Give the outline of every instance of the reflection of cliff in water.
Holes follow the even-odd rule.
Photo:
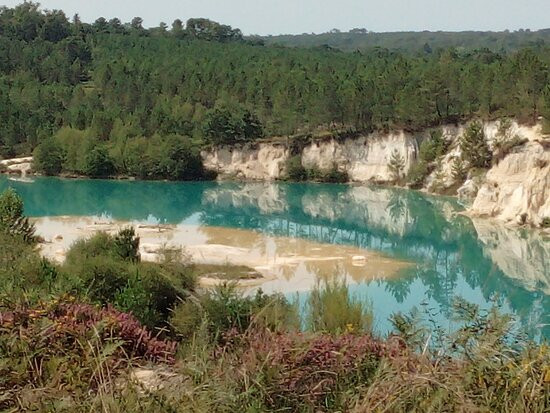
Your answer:
[[[481,219],[472,219],[479,239],[482,243],[485,255],[509,277],[519,280],[526,288],[532,291],[541,291],[550,296],[550,236],[541,232],[535,231],[519,230],[515,228],[509,228],[492,221]]]
[[[105,215],[114,219],[193,224],[200,223],[211,226],[251,229],[274,235],[309,239],[313,241],[346,244],[382,252],[393,257],[418,263],[401,278],[383,282],[383,288],[396,303],[407,303],[421,289],[447,313],[453,298],[467,287],[476,291],[472,298],[481,302],[498,294],[504,306],[519,315],[525,324],[535,331],[540,323],[549,323],[550,303],[549,293],[550,265],[548,241],[537,235],[492,225],[484,221],[474,223],[456,213],[462,209],[455,200],[428,196],[412,191],[373,187],[340,185],[194,182],[188,183],[69,180],[50,178],[36,178],[34,183],[15,182],[0,178],[0,190],[12,185],[23,197],[27,214],[31,216],[90,216]],[[550,338],[550,327],[545,327],[546,336]]]
[[[426,286],[429,296],[441,306],[441,310],[449,314],[458,286],[462,282],[481,292],[486,301],[500,296],[500,301],[516,313],[530,331],[539,329],[550,311],[550,297],[548,293],[548,281],[550,277],[548,244],[536,243],[533,236],[528,237],[528,246],[521,246],[525,240],[512,238],[510,234],[519,234],[518,230],[507,230],[507,242],[495,251],[494,246],[503,240],[503,232],[482,230],[478,238],[476,229],[470,220],[457,214],[462,208],[455,200],[425,196],[417,192],[384,188],[323,185],[276,185],[264,183],[223,186],[209,189],[204,192],[202,222],[207,225],[227,225],[250,228],[280,236],[301,237],[321,242],[342,243],[383,252],[397,258],[415,261],[419,264],[398,279],[385,281],[385,288],[399,302],[403,302],[409,294],[410,285],[419,280]]]

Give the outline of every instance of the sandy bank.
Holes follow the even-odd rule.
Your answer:
[[[144,261],[157,261],[160,257],[163,249],[183,249],[185,255],[195,263],[223,265],[228,264],[248,266],[260,273],[262,278],[239,282],[244,286],[255,287],[260,286],[267,292],[307,291],[320,279],[328,279],[337,275],[343,277],[350,283],[396,276],[399,272],[409,267],[410,263],[392,259],[377,253],[350,246],[323,244],[300,239],[269,236],[254,231],[217,227],[205,227],[186,225],[149,225],[138,223],[114,221],[102,218],[82,217],[55,217],[35,219],[38,234],[46,241],[40,246],[42,255],[59,262],[64,260],[67,250],[77,239],[90,236],[99,231],[114,233],[124,226],[133,225],[141,240],[140,251]],[[218,280],[204,279],[203,283],[212,284]]]

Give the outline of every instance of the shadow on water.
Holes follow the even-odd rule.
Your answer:
[[[417,263],[399,278],[374,281],[353,286],[354,291],[369,296],[383,331],[389,328],[385,320],[393,311],[407,311],[421,303],[438,313],[440,323],[448,322],[454,297],[459,296],[486,307],[495,299],[504,311],[513,312],[533,338],[550,337],[550,283],[550,241],[535,232],[514,230],[483,221],[473,221],[458,214],[462,209],[456,200],[426,196],[414,191],[362,186],[303,184],[126,182],[37,178],[34,183],[0,180],[0,190],[11,184],[23,196],[29,216],[93,215],[125,220],[143,220],[167,223],[183,223],[250,229],[271,235],[303,238],[318,242],[350,245],[382,252],[393,257]]]

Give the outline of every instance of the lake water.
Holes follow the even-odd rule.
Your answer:
[[[119,220],[234,228],[253,231],[274,236],[301,238],[319,243],[348,245],[373,251],[414,264],[396,277],[358,282],[350,286],[353,293],[373,304],[378,331],[386,332],[391,328],[387,318],[395,311],[407,312],[416,307],[430,313],[440,325],[451,330],[454,325],[450,315],[454,298],[460,297],[486,308],[496,301],[503,311],[514,314],[531,337],[550,339],[550,240],[542,234],[532,231],[512,229],[483,220],[471,220],[458,214],[463,208],[456,200],[426,196],[414,191],[362,186],[308,184],[127,182],[92,180],[65,180],[53,178],[36,178],[33,183],[13,181],[3,177],[0,181],[0,189],[13,186],[23,197],[27,214],[34,217],[53,216],[101,216]]]

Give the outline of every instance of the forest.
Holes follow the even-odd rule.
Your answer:
[[[365,50],[376,47],[389,49],[411,54],[430,54],[439,49],[456,48],[461,50],[488,49],[494,52],[509,52],[528,47],[543,47],[550,43],[550,29],[532,31],[526,28],[511,32],[507,30],[499,32],[489,31],[473,31],[451,32],[441,31],[433,32],[429,31],[415,32],[389,32],[383,33],[373,32],[363,28],[355,28],[346,32],[335,29],[325,33],[306,33],[295,35],[278,35],[261,37],[267,45],[273,44],[291,47],[330,47],[345,51]]]
[[[0,154],[4,158],[34,153],[37,169],[46,174],[65,173],[98,177],[122,175],[148,179],[200,179],[208,176],[201,164],[200,149],[208,145],[232,144],[274,137],[310,137],[321,131],[363,132],[400,129],[420,131],[443,124],[473,119],[516,118],[523,123],[535,123],[541,116],[550,120],[549,47],[542,43],[514,50],[492,51],[487,48],[435,48],[429,52],[413,53],[378,47],[347,53],[326,47],[294,48],[266,45],[262,39],[244,37],[240,30],[205,19],[176,20],[169,26],[163,23],[153,28],[144,28],[142,19],[137,17],[128,23],[100,18],[91,24],[83,23],[77,15],[69,19],[62,11],[42,11],[37,4],[26,2],[16,7],[0,9]]]

